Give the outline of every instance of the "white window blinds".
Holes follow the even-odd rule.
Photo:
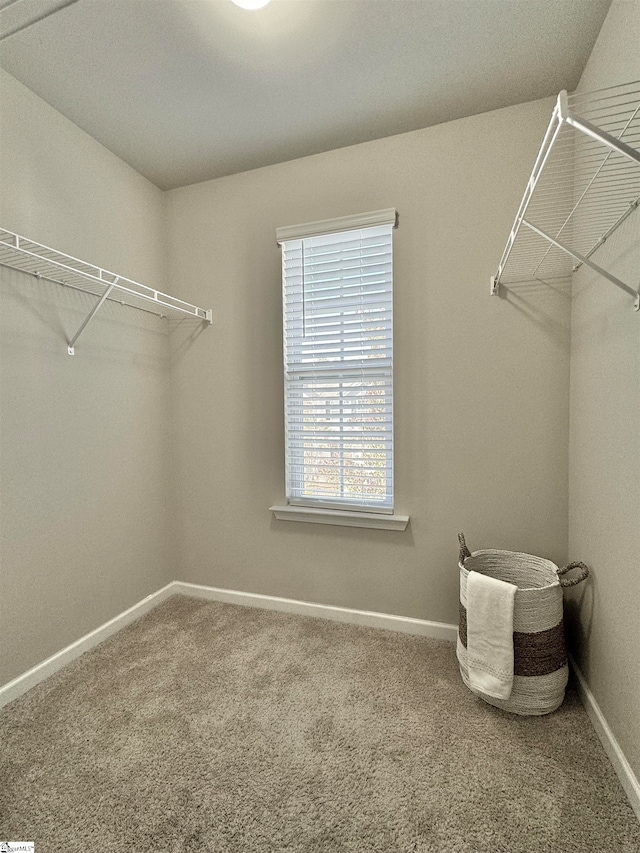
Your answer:
[[[290,239],[282,238],[283,276],[286,461],[287,500],[292,504],[393,512],[392,229],[395,223],[395,211],[382,211],[362,218],[394,214],[385,224],[321,234],[308,225],[310,236]]]

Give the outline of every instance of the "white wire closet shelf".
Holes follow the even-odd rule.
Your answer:
[[[203,309],[184,301],[41,244],[4,229],[0,229],[0,266],[22,271],[38,279],[51,282],[96,296],[98,300],[75,334],[68,342],[68,355],[74,355],[76,341],[107,300],[166,318],[183,318],[188,317],[210,324],[212,320],[212,310]]]
[[[624,282],[592,258],[617,229],[632,215],[640,239],[640,112],[640,81],[587,93],[559,94],[541,147],[536,160],[496,274],[491,279],[491,294],[499,295],[500,285],[566,279],[582,265],[588,266],[633,297],[636,310],[640,309],[640,269],[636,281]]]

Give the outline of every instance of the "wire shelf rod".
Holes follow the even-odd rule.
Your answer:
[[[587,222],[589,216],[600,214],[603,221],[611,212],[625,208],[633,198],[631,194],[610,200],[609,196],[593,193],[583,201],[581,207],[573,216],[571,221]],[[561,196],[556,199],[551,198],[552,202],[558,202],[558,210],[549,212],[548,206],[530,206],[529,213],[535,212],[541,218],[548,222],[556,222],[558,228],[563,220],[563,213],[569,209],[565,196]],[[635,192],[640,191],[640,186],[635,186]]]
[[[0,229],[0,266],[20,271],[29,275],[97,297],[98,301],[68,344],[68,354],[73,355],[76,341],[107,300],[167,319],[173,315],[185,316],[212,324],[212,312],[198,307],[178,298],[141,284],[26,238],[4,229]]]
[[[628,189],[628,184],[613,184],[592,187],[581,199],[581,207],[591,204],[598,203],[604,200],[610,200],[610,204],[614,205],[621,202],[627,203],[632,194],[628,192],[619,192],[615,195],[617,190]],[[561,188],[555,191],[551,190],[542,197],[536,200],[536,203],[531,205],[529,209],[537,209],[548,210],[548,202],[558,202],[568,209],[571,202],[567,197],[566,188]],[[562,216],[562,210],[549,211],[557,217]],[[635,183],[636,188],[640,188],[640,183]]]
[[[591,118],[605,119],[619,115],[624,115],[629,112],[623,108],[634,107],[637,102],[630,92],[630,100],[617,102],[609,105],[609,106],[591,110],[587,109],[582,109],[579,104],[575,104],[570,102],[569,106],[580,107],[580,114],[584,116],[586,115]]]
[[[603,154],[601,146],[596,147],[594,144],[593,149],[586,151],[584,149],[576,151],[573,146],[564,151],[560,152],[556,149],[551,167],[554,172],[561,174],[565,172],[572,174],[574,167],[591,166],[594,162],[603,160]],[[630,168],[629,164],[619,156],[614,153],[612,162],[620,167]],[[640,132],[637,137],[628,137],[627,142],[635,142],[640,139]]]
[[[631,194],[612,199],[606,194],[591,193],[581,204],[581,208],[573,214],[570,222],[579,221],[583,224],[595,215],[603,221],[617,210],[625,209],[633,198]],[[548,205],[532,205],[529,209],[529,214],[535,214],[538,218],[543,219],[549,224],[556,223],[556,227],[560,227],[569,208],[569,204],[566,196],[562,195],[548,200],[557,204],[557,210],[549,212]],[[635,192],[640,191],[640,186],[635,186]]]
[[[65,255],[51,248],[27,239],[18,235],[11,235],[16,238],[16,245],[7,245],[4,240],[0,239],[0,244],[19,252],[20,254],[41,262],[49,263],[70,273],[94,280],[104,286],[118,280],[117,286],[119,290],[125,290],[140,298],[159,301],[159,297],[172,300],[167,306],[193,315],[200,311],[204,320],[205,310],[177,298],[173,297],[129,279],[122,277],[69,255]],[[34,252],[22,246],[21,241],[37,248],[42,248],[56,257]],[[68,261],[72,261],[82,266],[76,267],[57,259],[61,257]],[[120,282],[125,282],[133,287],[128,288]]]
[[[570,125],[608,146],[618,153],[623,154],[636,163],[640,164],[640,153],[621,140],[615,138],[607,132],[595,126],[585,119],[571,115],[566,117],[565,121]]]
[[[627,188],[629,184],[628,175],[619,175],[615,174],[609,178],[603,178],[602,181],[597,182],[593,188],[594,191],[609,191],[615,189],[623,190]],[[542,192],[536,196],[537,201],[543,198],[541,197],[565,196],[567,188],[572,189],[574,186],[574,182],[568,179],[561,181],[554,181],[554,185],[548,187]],[[633,182],[638,184],[638,181]]]
[[[640,205],[640,197],[630,203],[629,207],[598,241],[594,244],[590,250],[585,254],[585,258],[589,258],[599,247],[605,243],[608,239]],[[574,272],[578,270],[582,264],[582,262],[578,262],[574,267]]]
[[[550,171],[560,175],[565,173],[572,174],[575,169],[591,168],[603,159],[603,155],[600,147],[596,152],[595,147],[593,151],[585,152],[577,151],[573,148],[561,153],[556,150],[553,163],[551,165]],[[620,157],[614,154],[612,162],[620,167],[631,168],[629,164]],[[628,137],[627,141],[635,143],[640,141],[640,134],[636,137]]]
[[[573,172],[574,167],[583,166],[590,166],[604,158],[602,147],[595,144],[589,148],[583,145],[577,148],[573,142],[571,145],[561,146],[556,147],[553,160],[549,167],[556,173]],[[628,168],[633,168],[620,156],[613,152],[612,160],[614,164]],[[627,135],[626,140],[629,143],[640,140],[640,132],[636,135]]]
[[[575,222],[575,227],[581,233],[586,229],[593,228],[603,230],[602,226],[608,227],[628,206],[627,202],[608,206],[603,210],[600,206],[591,207],[585,211],[581,211]],[[543,217],[539,217],[538,221],[542,221]]]
[[[614,171],[600,176],[593,184],[593,190],[607,189],[616,192],[622,192],[628,194],[629,185],[640,185],[640,170],[636,176],[629,171]],[[573,180],[569,177],[553,177],[552,181],[542,187],[540,193],[536,195],[536,199],[549,194],[557,194],[558,189],[564,191],[568,188],[572,190],[574,194],[590,182],[587,173],[581,176],[577,175]]]
[[[554,154],[554,159],[549,168],[546,174],[551,173],[558,176],[572,176],[575,170],[580,175],[580,169],[591,169],[595,167],[605,159],[601,147],[598,151],[590,152],[586,155],[574,149],[571,149],[561,155],[556,151]],[[612,154],[612,158],[607,162],[611,164],[611,167],[633,171],[633,167],[619,156]],[[636,142],[636,140],[629,138],[628,142]],[[640,133],[637,138],[640,140]]]
[[[638,297],[638,292],[604,269],[589,259],[555,239],[523,218],[523,224],[556,246],[582,263],[587,265],[619,287],[626,292],[635,297]]]
[[[569,188],[573,194],[578,192],[580,187],[584,188],[591,180],[587,174],[573,176],[567,175],[547,175],[544,184],[539,185],[538,191],[535,195],[534,201],[550,194],[557,195],[559,191],[565,192]],[[640,172],[635,176],[628,171],[612,171],[606,174],[601,174],[594,184],[595,189],[612,187],[624,191],[629,184],[640,184]]]
[[[137,299],[142,299],[175,311],[197,317],[203,320],[207,319],[207,312],[203,309],[179,299],[85,262],[71,256],[66,256],[52,249],[8,232],[3,232],[16,239],[16,244],[8,244],[4,236],[0,238],[0,251],[5,250],[5,260],[3,264],[33,274],[39,271],[37,267],[49,263],[56,269],[67,273],[73,278],[79,276],[81,280],[88,280],[105,287],[115,282],[118,291],[124,292]],[[6,250],[18,252],[22,261],[20,264],[6,262]],[[51,254],[37,253],[21,245],[22,241],[30,246],[44,249]],[[76,267],[57,259],[61,257],[80,266]],[[57,283],[66,284],[67,282],[50,278]]]
[[[603,155],[602,148],[595,140],[589,141],[562,139],[556,143],[554,151],[554,158],[552,162],[553,168],[559,171],[577,164],[591,162],[595,159],[601,159]],[[634,127],[632,133],[627,134],[627,141],[636,141],[640,136],[640,128],[637,133]]]
[[[556,151],[560,151],[564,148],[571,150],[575,146],[579,152],[584,152],[588,154],[592,152],[601,150],[600,142],[595,137],[591,138],[583,138],[577,139],[568,132],[569,125],[563,125],[563,133],[556,145]],[[624,129],[622,117],[619,121],[611,122],[611,129],[621,132],[621,128]],[[636,136],[640,129],[635,119],[633,123],[628,130],[630,135]]]
[[[574,173],[573,163],[571,169],[567,161],[567,165],[555,163],[552,168],[548,171],[549,180],[554,187],[558,180],[583,182],[589,173],[603,162],[603,156],[590,158],[589,160],[576,160]],[[603,180],[613,175],[622,174],[628,175],[633,172],[633,168],[626,162],[618,158],[610,160],[608,168],[603,176]]]
[[[591,103],[595,103],[604,100],[609,100],[618,97],[626,96],[623,90],[629,87],[640,88],[640,80],[636,80],[625,84],[618,84],[588,92],[574,92],[568,94],[568,101],[587,100]],[[601,98],[594,97],[594,95],[599,95],[605,92],[610,92],[615,89],[618,90],[617,94],[605,96]]]
[[[583,206],[573,218],[572,222],[579,222],[580,226],[584,228],[591,220],[596,220],[602,223],[610,216],[625,209],[630,202],[627,198],[605,203],[597,198],[583,202]],[[539,219],[543,219],[548,223],[556,222],[558,227],[562,223],[561,210],[554,217],[544,216],[545,208],[530,207],[529,214],[535,213]]]
[[[69,282],[54,278],[35,272],[29,272],[26,270],[18,270],[41,280],[46,281],[86,294],[93,296],[100,296],[95,291]],[[107,301],[155,316],[164,319],[168,319],[166,314],[161,314],[141,305],[134,304],[110,295]],[[10,269],[17,269],[13,266],[6,263],[0,259],[0,266]]]
[[[588,258],[602,245],[638,206],[638,199],[631,202],[627,208],[601,237],[597,240],[590,250],[586,253],[585,257]],[[602,212],[602,208],[599,204],[597,209],[594,213],[591,220],[586,220],[581,214],[580,221],[580,226],[584,232],[585,225],[592,221],[600,221]],[[577,208],[578,202],[574,207],[565,220],[562,226],[556,231],[555,236],[557,240],[561,235]],[[532,275],[535,275],[547,258],[553,247],[551,244],[533,270]],[[576,269],[582,264],[579,262],[578,266],[573,269]],[[602,228],[596,229],[601,232]],[[617,204],[616,209],[620,207]]]

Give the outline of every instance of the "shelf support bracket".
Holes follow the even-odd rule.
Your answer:
[[[557,104],[553,112],[541,147],[523,197],[513,226],[496,274],[491,280],[491,295],[500,295],[500,279],[516,240],[524,217],[547,160],[551,153],[554,143],[563,125],[561,98],[566,96],[566,92],[561,92]]]
[[[87,326],[95,316],[107,299],[112,290],[119,280],[117,276],[113,283],[110,284],[102,295],[97,303],[85,319],[76,333],[68,344],[68,355],[75,355],[75,344],[80,336]]]
[[[634,211],[640,207],[640,197],[630,203],[628,208],[597,242],[594,245],[586,254],[586,257],[589,258],[597,251]],[[573,270],[574,274],[580,267],[582,265],[579,262],[574,265]]]
[[[557,101],[557,109],[559,117],[561,123],[565,123],[578,130],[616,152],[628,158],[636,164],[640,164],[640,153],[631,146],[588,121],[573,113],[568,106],[568,97],[567,92],[563,90],[559,95]]]
[[[619,279],[595,263],[587,257],[570,248],[544,231],[523,218],[522,223],[530,229],[581,263],[586,265],[635,298],[638,306],[639,292]]]
[[[579,117],[569,114],[564,119],[566,123],[575,128],[611,149],[615,152],[626,157],[636,164],[640,164],[640,154],[632,147],[601,129],[596,127],[586,120]]]

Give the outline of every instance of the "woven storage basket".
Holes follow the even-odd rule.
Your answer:
[[[556,710],[563,702],[568,673],[563,617],[563,587],[576,585],[588,577],[589,569],[582,563],[572,563],[561,569],[550,561],[530,554],[499,550],[481,550],[471,553],[465,543],[464,536],[460,533],[460,618],[457,645],[457,655],[463,681],[472,691],[490,704],[510,712],[525,715],[542,715]],[[492,698],[470,687],[467,666],[467,580],[470,571],[476,571],[517,586],[514,603],[514,676],[512,692],[508,700]],[[580,569],[580,576],[570,580],[563,576],[572,569]]]

